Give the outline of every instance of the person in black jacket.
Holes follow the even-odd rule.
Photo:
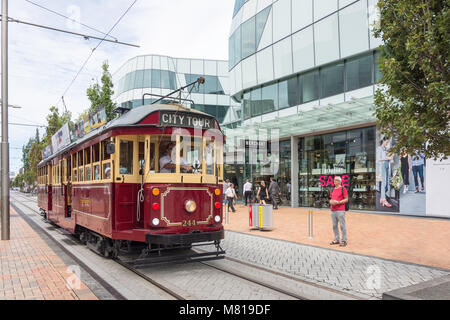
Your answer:
[[[278,208],[277,199],[278,197],[281,193],[278,183],[271,177],[270,180],[271,181],[269,186],[268,191],[269,192],[273,207],[276,211]]]

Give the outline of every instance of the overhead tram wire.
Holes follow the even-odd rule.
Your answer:
[[[93,48],[90,54],[83,64],[80,69],[72,80],[69,85],[64,92],[61,97],[57,102],[55,105],[58,105],[61,100],[71,87],[92,56],[95,50],[100,46],[103,41],[111,41],[109,40],[105,40],[106,38],[112,31],[122,19],[129,11],[134,5],[138,0],[134,0],[133,2],[127,9],[120,17],[107,33],[104,38],[100,40],[100,41],[94,49]]]
[[[117,43],[118,39],[99,30],[95,28],[89,26],[81,22],[66,16],[60,13],[48,8],[44,6],[29,0],[23,0],[25,1],[40,8],[50,12],[64,18],[76,23],[89,29],[97,32],[103,35],[106,35],[113,39],[114,39]]]
[[[128,43],[112,40],[98,37],[90,35],[74,32],[47,26],[33,23],[20,20],[9,17],[8,18],[8,22],[14,22],[16,23],[28,25],[49,30],[54,31],[71,34],[73,35],[80,36],[87,40],[92,39],[100,40],[109,42],[117,44],[125,45],[135,47],[140,47],[140,46]]]

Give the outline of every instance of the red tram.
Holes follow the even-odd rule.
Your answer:
[[[197,243],[215,244],[217,249],[210,254],[217,257],[224,252],[220,247],[220,240],[224,238],[222,219],[223,150],[223,134],[217,121],[207,114],[175,104],[152,104],[131,109],[102,127],[92,131],[39,163],[38,168],[38,206],[48,220],[76,235],[92,249],[107,257],[116,257],[124,247],[140,244],[146,253],[159,252],[169,248],[188,248]]]

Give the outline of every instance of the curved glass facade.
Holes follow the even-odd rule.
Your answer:
[[[112,75],[115,89],[115,102],[120,105],[133,108],[142,105],[142,97],[144,93],[156,96],[145,96],[144,104],[150,103],[169,93],[194,81],[201,77],[205,77],[205,83],[199,86],[195,86],[190,95],[187,90],[182,94],[183,98],[191,99],[195,103],[192,107],[210,114],[216,117],[222,125],[232,127],[236,125],[235,123],[240,121],[238,109],[240,105],[230,99],[228,65],[227,61],[191,59],[184,59],[155,55],[137,56],[129,60]],[[162,103],[168,102],[163,100]]]

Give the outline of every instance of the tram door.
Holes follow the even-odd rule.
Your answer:
[[[137,136],[133,136],[120,136],[116,138],[116,154],[120,155],[116,157],[114,183],[115,187],[114,188],[116,203],[115,218],[115,225],[117,230],[122,230],[133,229],[137,227],[137,205],[136,207],[137,200],[138,186],[141,186],[138,183],[138,151]]]

